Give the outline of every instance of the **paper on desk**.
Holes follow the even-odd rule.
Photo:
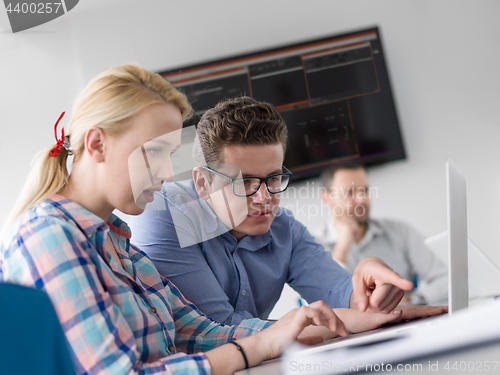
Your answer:
[[[469,310],[462,310],[436,324],[429,325],[391,337],[384,336],[385,342],[332,349],[316,352],[309,354],[300,352],[308,347],[297,345],[289,348],[284,354],[281,363],[281,373],[290,375],[307,374],[334,374],[355,371],[380,371],[382,364],[400,363],[406,360],[422,357],[446,351],[468,347],[473,345],[495,340],[500,340],[500,301],[494,301]]]

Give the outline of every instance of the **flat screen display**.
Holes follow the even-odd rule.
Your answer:
[[[162,76],[187,95],[196,113],[187,125],[194,125],[205,111],[225,99],[245,95],[270,103],[279,110],[289,129],[289,145],[283,164],[294,173],[293,179],[298,180],[317,176],[325,167],[340,161],[355,160],[368,166],[405,158],[405,152],[383,52],[379,31],[376,27],[273,48],[183,67],[179,67],[160,72]]]

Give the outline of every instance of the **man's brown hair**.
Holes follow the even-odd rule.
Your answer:
[[[207,110],[201,118],[197,126],[198,141],[194,149],[194,162],[197,167],[223,162],[221,155],[225,146],[234,145],[264,145],[281,143],[285,155],[288,135],[286,124],[276,109],[268,103],[260,102],[249,97],[240,97],[220,102],[214,108]]]
[[[366,167],[361,163],[354,161],[346,161],[342,162],[338,162],[328,167],[322,172],[321,177],[321,181],[324,188],[330,189],[334,176],[337,171],[345,169],[349,170],[353,170],[362,169],[367,171]]]

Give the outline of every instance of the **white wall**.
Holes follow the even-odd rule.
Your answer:
[[[0,10],[0,169],[2,178],[0,188],[0,226],[22,186],[32,158],[38,150],[53,143],[53,125],[62,110],[70,111],[73,100],[91,77],[111,66],[133,61],[153,70],[157,70],[277,45],[374,25],[381,26],[384,47],[408,156],[407,160],[378,167],[370,172],[372,184],[378,188],[379,198],[374,202],[373,215],[406,219],[427,236],[446,230],[444,160],[449,155],[468,178],[469,235],[496,263],[500,265],[500,238],[495,231],[500,229],[500,162],[498,106],[500,102],[500,51],[498,47],[500,2],[493,0],[326,0],[305,1],[279,0],[254,0],[246,2],[231,0],[202,1],[132,0],[82,0],[70,13],[47,24],[16,34],[9,32],[6,13]],[[321,219],[311,218],[313,224]]]

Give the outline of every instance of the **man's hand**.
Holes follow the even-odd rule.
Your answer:
[[[381,259],[374,257],[370,257],[361,261],[356,268],[352,276],[353,290],[350,306],[352,307],[357,306],[362,313],[368,309],[374,312],[383,313],[388,313],[396,307],[404,295],[404,290],[412,290],[414,286],[411,282],[402,278],[385,264]]]

